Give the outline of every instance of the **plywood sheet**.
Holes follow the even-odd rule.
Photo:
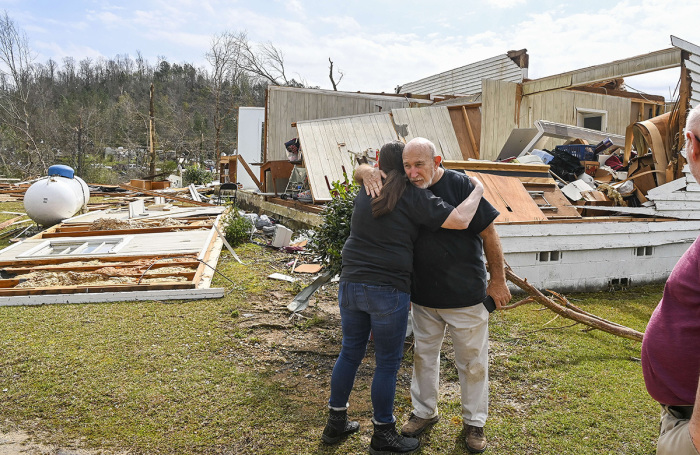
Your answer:
[[[500,213],[499,217],[494,221],[503,222],[544,220],[548,218],[539,208],[521,182],[516,177],[508,177],[478,173],[469,171],[465,171],[467,175],[476,177],[484,184],[484,196]]]

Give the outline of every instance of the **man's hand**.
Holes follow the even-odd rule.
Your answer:
[[[359,183],[364,185],[367,195],[374,197],[379,196],[383,185],[382,178],[386,178],[386,174],[378,168],[374,168],[365,164],[361,164],[355,171],[355,180]]]
[[[504,267],[505,265],[503,254],[499,238],[493,222],[485,229],[480,234],[483,240],[484,253],[488,262],[490,278],[486,293],[493,298],[497,309],[501,309],[508,304],[511,298],[511,294],[507,286]]]
[[[493,279],[489,281],[487,289],[487,294],[491,296],[496,304],[496,308],[500,310],[502,307],[506,306],[511,299],[511,294],[509,289],[505,281],[501,280],[493,280]]]

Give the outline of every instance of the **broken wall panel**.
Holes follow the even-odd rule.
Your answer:
[[[402,140],[407,142],[416,137],[423,137],[432,141],[435,145],[437,153],[447,160],[460,160],[464,158],[453,127],[451,118],[447,107],[429,107],[417,109],[393,109],[392,114],[394,122]]]
[[[481,122],[481,102],[476,105],[468,106],[464,105],[458,106],[448,106],[448,110],[452,124],[462,155],[462,159],[467,160],[480,158]]]
[[[340,181],[344,180],[343,169],[345,169],[348,178],[352,178],[352,172],[356,166],[356,159],[368,155],[373,155],[383,144],[397,139],[389,112],[313,121],[297,122],[297,128],[303,152],[303,160],[312,194],[315,202],[329,201],[331,197],[328,185],[335,181]]]
[[[409,107],[422,104],[430,105],[433,101],[427,100],[385,95],[343,92],[327,90],[280,87],[268,87],[265,118],[265,150],[264,161],[271,161],[287,160],[287,154],[284,143],[293,138],[298,137],[292,123],[310,120],[334,118],[344,116],[382,112],[387,112],[394,108]]]
[[[517,107],[517,86],[495,81],[485,81],[484,101],[482,107],[481,159],[496,160],[514,128],[536,128],[536,122],[543,120],[548,122],[575,126],[579,124],[579,117],[591,113],[598,113],[604,117],[603,134],[623,136],[630,121],[632,100],[628,98],[601,95],[583,92],[562,90],[545,92],[523,97]],[[562,144],[564,140],[547,138],[539,143],[538,147],[552,150],[554,146]]]
[[[519,126],[516,121],[518,115],[516,102],[517,98],[518,84],[511,82],[491,80],[483,80],[483,99],[481,111],[482,119],[480,155],[480,159],[489,160],[495,160],[506,141],[511,131]]]

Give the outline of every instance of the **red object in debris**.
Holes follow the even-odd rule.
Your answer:
[[[605,161],[605,165],[611,167],[612,169],[617,171],[623,167],[623,163],[622,162],[617,155],[612,155]]]

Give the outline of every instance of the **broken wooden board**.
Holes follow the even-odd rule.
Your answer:
[[[533,196],[533,200],[537,203],[541,210],[550,220],[559,219],[570,219],[581,218],[581,216],[576,208],[572,205],[570,200],[563,194],[556,184],[546,185],[523,182],[524,188]],[[557,210],[551,209],[545,209],[541,206],[543,202],[553,207]],[[536,197],[539,193],[543,193],[541,197]]]
[[[294,268],[293,272],[298,273],[308,273],[312,274],[320,272],[322,268],[321,265],[317,264],[302,264]]]
[[[96,293],[62,294],[27,295],[22,296],[0,297],[0,306],[33,306],[53,304],[74,304],[131,301],[156,301],[179,300],[192,300],[222,298],[225,294],[225,288],[205,288],[201,289],[170,289],[127,291],[116,291]]]
[[[520,181],[515,177],[509,177],[480,173],[469,171],[464,172],[471,177],[475,177],[481,181],[484,187],[484,198],[492,204],[501,214],[494,222],[504,222],[546,220],[547,216],[542,212],[536,203]]]

